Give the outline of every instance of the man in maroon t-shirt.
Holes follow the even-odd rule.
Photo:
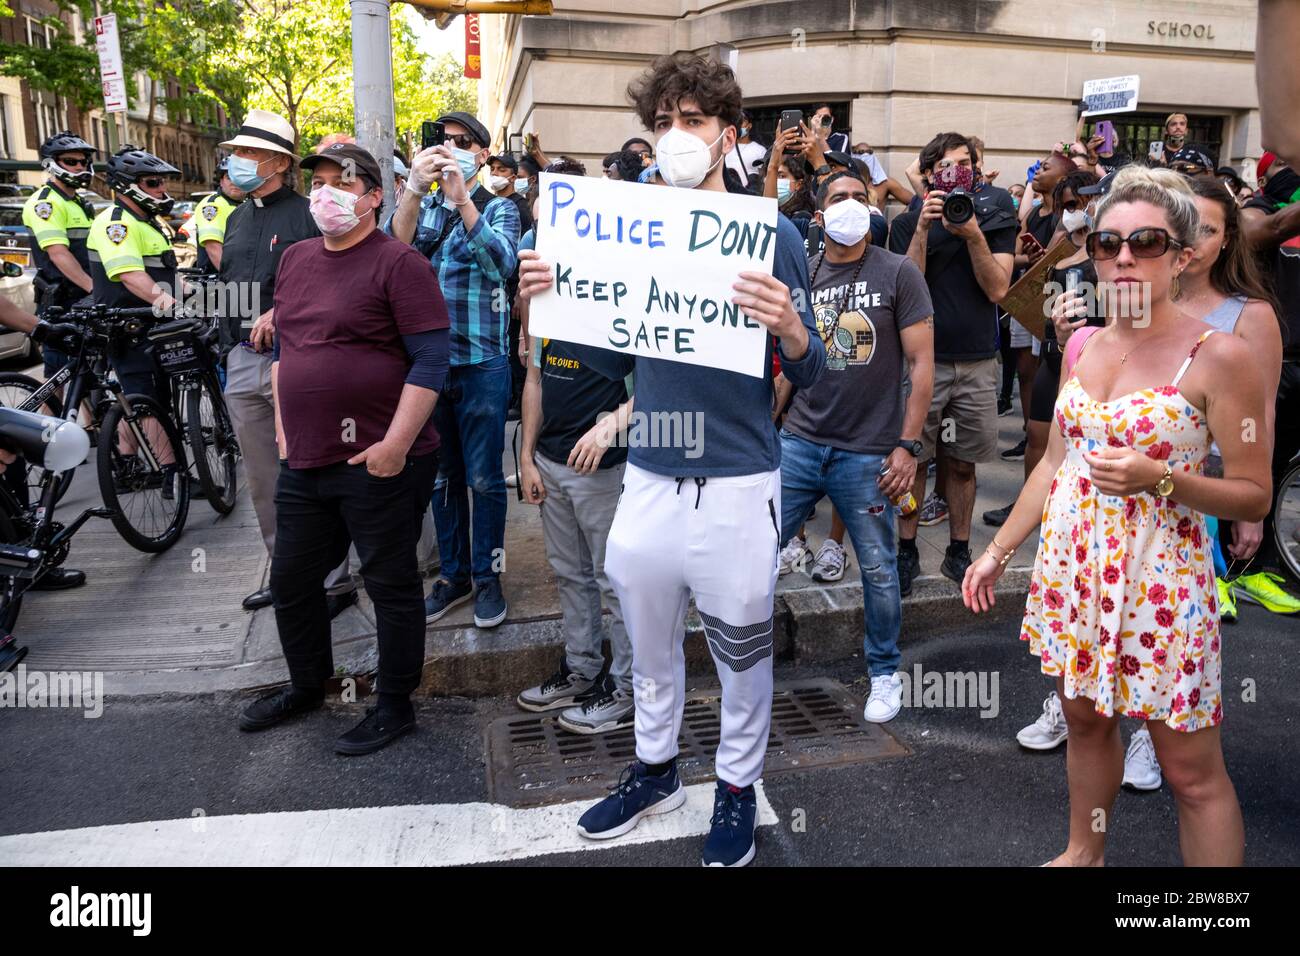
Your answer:
[[[425,627],[423,592],[416,559],[419,531],[437,470],[438,437],[430,417],[447,374],[449,320],[435,273],[425,257],[376,229],[383,198],[379,166],[367,151],[353,144],[336,143],[302,162],[312,173],[311,211],[323,238],[300,241],[283,254],[274,297],[277,336],[272,377],[281,465],[275,496],[277,523],[270,581],[278,628],[291,678],[290,686],[253,702],[240,719],[242,730],[261,730],[321,705],[333,664],[324,579],[355,543],[366,590],[374,604],[379,658],[379,701],[360,724],[337,740],[336,752],[351,755],[373,752],[415,726],[410,697],[421,677]]]

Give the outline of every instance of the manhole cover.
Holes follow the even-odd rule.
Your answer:
[[[602,795],[636,754],[633,729],[592,736],[570,734],[558,726],[553,713],[545,715],[524,714],[497,719],[487,729],[489,797],[497,803],[520,808]],[[773,716],[763,776],[786,771],[845,765],[905,755],[911,752],[882,727],[863,720],[860,703],[841,685],[831,680],[813,680],[778,684],[774,691]],[[686,699],[678,758],[679,773],[687,785],[713,780],[713,760],[719,740],[719,690],[698,691]]]

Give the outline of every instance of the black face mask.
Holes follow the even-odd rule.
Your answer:
[[[1300,176],[1293,168],[1285,168],[1269,177],[1263,189],[1263,195],[1272,202],[1278,205],[1288,205],[1299,198],[1296,194],[1300,189]]]

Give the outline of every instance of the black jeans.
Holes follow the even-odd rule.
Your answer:
[[[408,458],[404,471],[388,479],[369,476],[365,465],[335,464],[316,468],[292,469],[282,462],[276,488],[276,533],[270,580],[278,631],[294,687],[319,689],[333,672],[331,629],[324,586],[325,577],[345,559],[350,543],[355,544],[365,588],[374,606],[377,631],[380,691],[409,694],[418,686],[422,671],[425,629],[423,587],[416,560],[422,513],[428,506],[438,465],[436,452]]]

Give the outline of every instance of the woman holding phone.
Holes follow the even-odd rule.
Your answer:
[[[1177,803],[1182,857],[1188,865],[1239,865],[1245,849],[1240,809],[1223,761],[1219,726],[1222,720],[1219,619],[1203,513],[1247,521],[1261,520],[1270,507],[1271,485],[1267,443],[1243,441],[1242,420],[1264,421],[1264,382],[1246,343],[1186,316],[1172,300],[1171,286],[1191,260],[1200,222],[1187,180],[1171,172],[1132,166],[1117,173],[1085,244],[1106,295],[1107,326],[1090,334],[1060,389],[1048,450],[1027,482],[1007,522],[965,576],[962,599],[976,613],[993,607],[993,588],[1013,554],[1042,518],[1039,546],[1020,636],[1056,683],[1070,733],[1067,766],[1070,806],[1069,844],[1052,865],[1102,865],[1107,826],[1097,826],[1099,810],[1107,821],[1122,778],[1123,754],[1117,716],[1145,718]],[[1223,451],[1224,478],[1202,474],[1213,435]]]

